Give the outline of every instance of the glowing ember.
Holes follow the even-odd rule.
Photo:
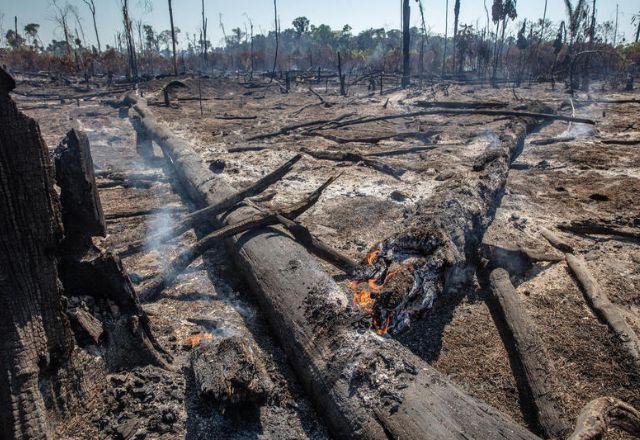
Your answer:
[[[213,340],[213,334],[206,332],[204,333],[199,333],[185,339],[184,342],[186,343],[190,343],[192,348],[198,345],[202,342],[205,341],[209,341]]]
[[[385,275],[383,281],[376,278],[371,278],[365,281],[351,280],[351,287],[354,292],[353,302],[362,311],[372,316],[372,327],[379,336],[387,333],[391,323],[391,314],[388,314],[383,324],[378,317],[380,311],[376,311],[376,292],[380,291],[384,286],[385,282],[389,280],[391,276],[396,272]],[[380,253],[380,250],[375,250],[368,254],[366,261],[369,266],[373,266]]]

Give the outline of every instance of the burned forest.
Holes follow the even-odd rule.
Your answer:
[[[35,0],[0,6],[0,439],[576,439],[640,439],[640,5],[634,1],[423,0],[320,2],[280,0],[254,2]]]

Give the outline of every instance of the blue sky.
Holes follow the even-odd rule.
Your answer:
[[[314,24],[328,23],[332,28],[339,28],[348,23],[357,32],[370,27],[400,28],[400,0],[277,0],[282,29],[289,26],[294,17],[305,15]],[[222,33],[218,25],[218,17],[220,13],[227,31],[235,27],[243,28],[247,20],[244,14],[248,14],[253,20],[256,33],[273,29],[273,0],[204,0],[209,23],[209,37],[217,46],[221,43]],[[49,0],[0,0],[1,27],[5,31],[13,26],[13,19],[17,14],[19,30],[28,22],[40,23],[41,38],[46,42],[53,38],[61,39],[61,32],[52,21],[53,13]],[[121,27],[121,18],[118,6],[120,0],[96,0],[99,32],[102,44],[113,44],[115,31]],[[200,0],[173,0],[175,24],[182,30],[182,44],[186,32],[193,34],[200,26]],[[143,0],[130,0],[134,19],[140,19],[147,24],[151,24],[158,30],[169,29],[167,0],[149,0],[152,5],[151,12],[142,9]],[[631,16],[640,12],[640,0],[619,0],[619,34],[631,40],[634,36]],[[427,26],[435,33],[444,33],[445,0],[423,0],[425,6]],[[485,25],[486,20],[482,0],[461,0],[461,23]],[[519,18],[537,19],[542,16],[545,0],[519,0],[517,6]],[[88,41],[94,43],[91,18],[88,10],[81,0],[66,0],[80,8],[82,26]],[[615,20],[616,0],[598,0],[598,21]],[[548,0],[548,18],[558,22],[565,17],[564,0]],[[419,20],[417,8],[412,0],[412,23],[418,26]],[[453,0],[449,0],[451,35]],[[493,0],[486,0],[489,8]],[[65,0],[57,0],[62,4]]]

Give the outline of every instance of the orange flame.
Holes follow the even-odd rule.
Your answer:
[[[351,287],[354,292],[353,301],[361,310],[369,314],[373,314],[376,301],[374,293],[381,290],[392,275],[395,275],[395,272],[386,275],[383,281],[376,278],[371,278],[366,281],[366,285],[362,287],[358,280],[351,280]],[[374,316],[372,319],[372,326],[378,335],[382,335],[387,333],[391,323],[391,314],[388,314],[384,324],[382,326]],[[381,252],[377,249],[367,254],[367,265],[372,266]]]
[[[206,332],[204,333],[199,333],[189,337],[184,340],[185,343],[190,343],[192,348],[200,344],[201,342],[206,341],[210,341],[214,338],[213,334]]]
[[[368,265],[372,265],[375,260],[380,253],[380,250],[375,250],[370,253],[369,254],[367,258]]]

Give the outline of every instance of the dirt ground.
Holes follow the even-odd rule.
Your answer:
[[[270,172],[302,148],[355,151],[407,170],[398,178],[358,163],[318,160],[306,154],[286,177],[272,187],[276,194],[268,204],[275,207],[296,202],[335,172],[342,175],[300,219],[316,236],[354,259],[363,260],[373,244],[402,229],[417,202],[429,197],[443,181],[469,170],[473,162],[509,123],[509,118],[472,115],[435,115],[395,119],[311,133],[300,130],[263,140],[247,140],[252,136],[271,132],[290,124],[354,113],[357,117],[416,111],[415,101],[506,101],[514,105],[537,99],[565,113],[597,120],[596,127],[555,120],[529,136],[510,173],[505,195],[484,241],[491,246],[525,245],[532,248],[553,250],[539,234],[540,227],[556,230],[561,222],[592,219],[640,229],[640,145],[605,145],[600,138],[625,137],[640,139],[640,104],[604,104],[601,99],[640,98],[638,93],[620,94],[595,85],[591,94],[577,93],[571,102],[564,91],[536,84],[514,89],[454,84],[372,94],[363,86],[352,86],[347,97],[338,96],[336,85],[300,84],[284,95],[275,83],[249,87],[230,79],[182,78],[189,88],[179,91],[175,97],[201,97],[205,100],[174,100],[174,107],[163,106],[160,90],[164,82],[154,81],[141,87],[153,110],[176,134],[189,140],[218,176],[240,188]],[[208,252],[154,303],[145,305],[162,344],[175,356],[173,371],[148,368],[110,374],[112,386],[102,402],[59,429],[65,438],[327,438],[327,431],[301,389],[253,299],[222,246]],[[560,377],[560,395],[572,425],[582,405],[599,396],[614,396],[640,407],[640,372],[634,371],[615,337],[593,314],[564,262],[537,265],[513,277],[521,299],[540,332]],[[478,282],[467,290],[437,300],[433,309],[398,339],[468,392],[533,429],[529,404],[519,392],[516,380],[521,376],[502,322],[483,283]],[[197,399],[189,366],[190,336],[205,331],[216,337],[239,334],[256,341],[267,361],[269,374],[277,388],[264,406],[223,412]],[[105,105],[104,100],[122,98],[118,95],[62,102],[15,96],[19,106],[38,121],[46,143],[53,149],[73,125],[88,132],[96,169],[147,173],[155,169],[136,154],[134,132],[124,111]],[[640,332],[640,249],[636,241],[607,236],[586,236],[557,232],[586,259],[590,270],[614,303],[621,307],[636,332]],[[191,207],[169,182],[154,182],[144,187],[116,186],[99,190],[106,215],[151,208]],[[170,226],[181,214],[169,210],[151,215],[109,220],[106,244],[117,248]],[[127,270],[139,289],[197,235],[193,231],[173,241],[124,259]],[[570,134],[576,140],[536,146],[529,141]],[[349,281],[338,269],[322,263],[351,296]],[[343,141],[351,138],[396,135],[376,143]],[[21,82],[18,92],[44,90],[35,82]],[[46,92],[77,93],[67,87],[46,85]],[[259,147],[229,153],[231,147]],[[308,90],[310,86],[322,96],[322,101]],[[230,119],[239,115],[256,119]],[[616,433],[610,438],[626,438]]]

